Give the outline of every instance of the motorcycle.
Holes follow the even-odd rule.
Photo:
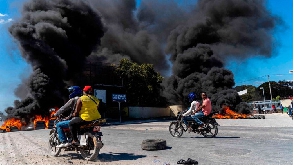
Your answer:
[[[205,116],[201,118],[199,118],[204,124],[204,126],[200,129],[199,130],[199,126],[193,119],[191,120],[187,120],[189,126],[191,126],[192,130],[191,132],[197,133],[204,136],[205,137],[215,137],[218,133],[218,126],[220,126],[212,116],[216,113],[214,111],[207,116]],[[182,133],[188,131],[188,126],[184,123],[182,114],[185,112],[183,111],[180,112],[178,112],[177,116],[176,121],[172,121],[169,126],[169,130],[170,134],[174,137],[180,137],[184,134]]]
[[[64,148],[65,151],[73,151],[80,152],[81,155],[83,159],[91,161],[94,161],[97,157],[100,151],[104,144],[102,142],[101,137],[103,136],[101,131],[100,130],[100,126],[107,121],[104,119],[99,119],[97,120],[91,121],[90,123],[80,126],[79,130],[78,131],[78,136],[80,144],[81,145],[76,145],[72,144],[69,146]],[[57,122],[62,121],[62,117],[58,117],[54,122],[54,125],[49,134],[49,148],[52,156],[58,156],[63,148],[57,148],[56,146],[60,144],[61,143],[59,139],[58,140],[58,135],[56,126]],[[64,130],[65,134],[69,141],[72,141],[72,135],[69,128],[66,128],[62,130]]]

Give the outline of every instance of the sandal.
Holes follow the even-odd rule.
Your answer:
[[[187,161],[186,160],[184,164],[187,165],[198,165],[198,161],[194,160],[193,160],[190,158],[188,158]]]
[[[186,161],[182,159],[178,161],[177,164],[185,164]]]

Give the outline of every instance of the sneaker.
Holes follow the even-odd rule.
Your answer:
[[[55,146],[58,148],[63,148],[67,147],[71,145],[70,143],[60,143],[62,144]]]

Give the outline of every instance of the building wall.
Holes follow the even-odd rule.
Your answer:
[[[129,117],[132,118],[150,118],[161,117],[170,116],[170,111],[169,107],[165,108],[148,107],[129,107]]]
[[[178,112],[182,111],[183,109],[184,108],[180,105],[174,105],[166,108],[148,107],[129,107],[129,117],[132,118],[148,118],[165,117],[176,117]]]

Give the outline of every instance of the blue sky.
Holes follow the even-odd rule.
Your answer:
[[[280,1],[276,0],[267,0],[267,7],[273,14],[282,18],[285,23],[285,28],[279,28],[275,30],[273,36],[279,44],[276,48],[276,50],[270,58],[265,58],[257,56],[242,62],[231,60],[229,64],[225,67],[234,73],[234,78],[237,86],[240,85],[252,85],[257,86],[269,80],[268,79],[267,75],[269,75],[270,81],[289,80],[293,80],[293,74],[289,74],[289,70],[293,70],[293,13],[292,15],[293,4],[292,0],[284,0]],[[0,68],[0,73],[1,77],[0,84],[0,111],[2,111],[9,106],[13,106],[13,102],[16,98],[14,94],[14,91],[23,78],[29,77],[31,71],[30,65],[25,62],[20,55],[20,52],[15,41],[8,32],[8,28],[14,20],[17,20],[20,16],[20,10],[24,0],[0,0]]]

